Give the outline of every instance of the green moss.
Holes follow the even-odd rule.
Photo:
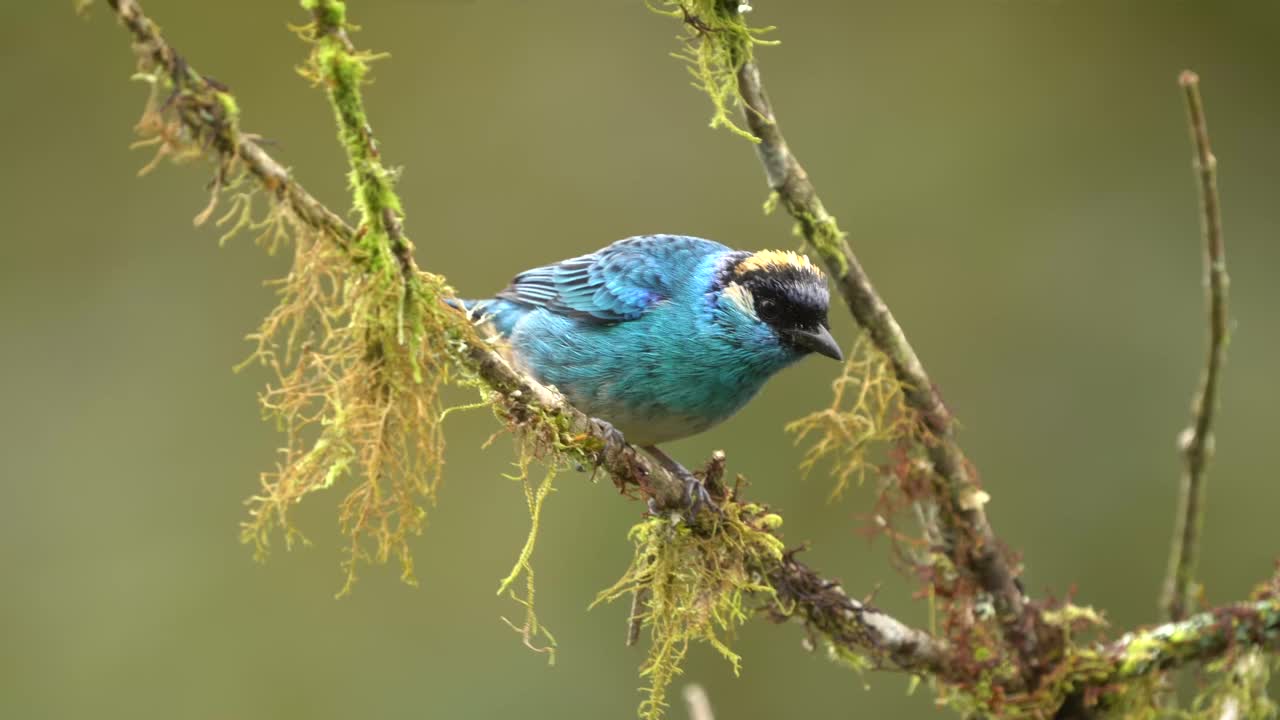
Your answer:
[[[743,14],[737,11],[738,3],[724,0],[663,0],[660,6],[649,4],[650,9],[660,14],[681,20],[683,28],[683,48],[672,56],[685,62],[694,87],[707,94],[712,103],[713,113],[710,123],[711,128],[724,128],[752,142],[759,142],[756,137],[730,119],[734,109],[741,101],[737,85],[737,71],[752,58],[755,45],[774,44],[760,38],[773,27],[753,28],[747,25]]]
[[[728,645],[726,637],[750,615],[749,599],[755,595],[773,596],[773,590],[759,575],[756,569],[780,561],[784,545],[768,528],[779,521],[761,506],[728,502],[723,516],[713,521],[704,515],[703,524],[691,527],[678,519],[651,517],[634,526],[628,535],[636,547],[632,565],[614,585],[599,593],[593,606],[629,595],[647,599],[639,618],[650,634],[650,651],[640,673],[648,681],[646,696],[639,708],[640,716],[649,720],[661,718],[667,705],[667,691],[673,679],[681,672],[682,663],[692,642],[708,643],[739,672],[741,659]]]
[[[848,262],[844,250],[844,233],[839,229],[836,219],[826,211],[816,196],[811,196],[804,199],[788,196],[787,210],[797,221],[793,231],[797,235],[806,239],[811,244],[827,267],[835,270],[836,278],[842,278],[848,271]]]
[[[520,634],[525,646],[536,652],[547,653],[549,664],[555,665],[556,641],[550,630],[540,623],[534,607],[535,589],[535,573],[531,561],[540,526],[541,512],[546,499],[553,490],[553,483],[557,469],[554,463],[548,466],[541,482],[535,485],[530,478],[530,465],[534,458],[532,450],[521,451],[517,474],[506,476],[521,484],[530,516],[530,529],[526,540],[511,571],[500,583],[497,595],[510,592],[511,598],[524,608],[524,618],[520,626],[503,617],[505,623]],[[525,593],[522,598],[511,588],[522,575],[525,580]],[[539,638],[546,643],[540,645]]]
[[[331,27],[342,28],[346,26],[346,8],[345,3],[338,0],[301,0],[301,7],[306,10],[318,14],[320,21]]]

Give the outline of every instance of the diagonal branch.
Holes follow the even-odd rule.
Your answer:
[[[960,670],[947,644],[926,632],[910,627],[867,603],[849,597],[839,583],[825,579],[795,559],[796,550],[786,554],[778,566],[768,571],[770,585],[775,589],[781,606],[795,608],[792,614],[799,614],[806,625],[830,640],[838,650],[847,652],[851,648],[861,648],[871,653],[874,659],[889,667],[921,674],[928,674],[944,680],[959,680]],[[777,619],[787,619],[782,614]]]
[[[516,419],[538,415],[556,419],[563,442],[593,445],[598,464],[613,476],[620,487],[635,486],[662,507],[673,507],[683,502],[684,483],[568,403],[559,394],[513,368],[497,351],[471,333],[459,333],[461,361],[493,391],[492,399],[500,412]],[[881,611],[846,597],[837,582],[822,579],[816,572],[788,555],[778,566],[760,569],[783,587],[778,596],[792,607],[791,615],[847,653],[867,653],[900,670],[946,675],[947,646],[926,632],[907,626]],[[241,162],[257,182],[292,212],[298,222],[319,233],[345,251],[356,262],[363,262],[355,246],[362,235],[308,192],[251,137],[205,113],[181,113],[180,120],[193,137],[209,139],[209,147],[220,163],[230,156]],[[107,0],[131,36],[146,64],[175,78],[175,86],[209,87],[211,82],[190,67],[168,43],[136,0]],[[399,247],[411,250],[400,229],[398,209],[384,203],[362,208],[373,211],[367,216],[393,242],[404,241]],[[418,272],[409,253],[394,252],[405,275]],[[361,125],[361,142],[371,153],[377,153],[371,134]],[[329,35],[342,44],[346,33]],[[317,7],[331,7],[322,1]]]
[[[902,384],[907,404],[922,418],[933,437],[926,449],[936,475],[935,490],[944,510],[941,514],[949,555],[958,567],[972,574],[994,601],[1005,638],[1033,675],[1040,666],[1037,634],[1041,626],[1038,615],[1026,599],[1016,579],[1017,572],[1002,551],[983,509],[984,499],[970,465],[955,438],[956,423],[886,303],[879,296],[843,234],[824,207],[811,180],[783,138],[755,61],[744,62],[736,74],[747,126],[759,141],[755,146],[765,170],[767,182],[792,217],[796,219],[806,240],[832,275],[852,315],[891,364],[897,380]]]
[[[1194,583],[1206,497],[1206,468],[1213,451],[1212,425],[1215,413],[1219,379],[1225,360],[1228,335],[1228,279],[1217,182],[1217,161],[1212,152],[1197,75],[1188,69],[1178,78],[1186,99],[1191,139],[1195,150],[1194,165],[1200,191],[1201,227],[1204,248],[1206,296],[1209,332],[1206,362],[1192,405],[1191,425],[1179,434],[1178,443],[1183,462],[1177,525],[1173,538],[1163,603],[1170,619],[1177,621],[1185,617],[1193,601]]]

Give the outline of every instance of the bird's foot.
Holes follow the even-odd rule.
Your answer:
[[[605,444],[605,449],[611,446],[615,446],[625,444],[626,440],[622,433],[609,422],[598,418],[593,417],[589,420],[595,427]]]
[[[691,523],[701,509],[705,507],[722,516],[724,511],[715,501],[701,480],[686,471],[680,478],[684,485],[683,500],[684,508]],[[654,498],[648,498],[647,505],[649,513],[653,515],[663,514]]]
[[[701,508],[705,507],[719,514],[723,514],[723,510],[715,501],[702,481],[686,470],[681,475],[681,479],[684,484],[684,501],[691,518],[695,518]]]
[[[690,521],[697,517],[698,512],[705,507],[719,515],[723,515],[723,510],[700,479],[656,446],[647,446],[643,449],[650,454],[662,467],[683,483],[683,505],[688,514]],[[656,503],[650,501],[650,511],[656,513],[657,508]]]

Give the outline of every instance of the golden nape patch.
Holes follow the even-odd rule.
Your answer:
[[[739,283],[733,282],[727,285],[722,294],[749,315],[755,318],[754,301],[753,296],[749,290]]]
[[[736,266],[735,270],[738,275],[757,270],[794,268],[798,270],[820,274],[819,268],[806,256],[792,251],[765,250],[754,253],[743,260]]]

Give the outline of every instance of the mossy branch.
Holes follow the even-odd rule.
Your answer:
[[[390,176],[380,170],[375,144],[351,106],[359,97],[329,84],[343,78],[325,78],[324,62],[319,62],[320,78],[336,104],[335,111],[344,127],[342,137],[354,170],[353,179],[363,225],[355,229],[317,200],[249,135],[215,109],[234,106],[234,97],[195,70],[170,46],[136,0],[109,0],[109,4],[131,34],[143,67],[174,77],[173,86],[212,95],[213,100],[176,116],[187,141],[202,149],[221,169],[235,158],[289,215],[289,221],[314,234],[319,242],[308,250],[316,253],[327,247],[359,273],[395,267],[411,283],[424,283],[426,277],[399,248],[410,248],[400,229],[398,200],[391,200]],[[434,317],[461,369],[479,379],[496,411],[535,443],[607,470],[621,490],[633,488],[660,508],[680,507],[684,501],[684,483],[565,401],[562,396],[514,369],[498,352],[476,334],[469,320],[444,304],[443,287],[432,280],[431,293],[420,298],[442,314]],[[789,556],[756,569],[762,577],[777,578],[781,588],[777,596],[792,610],[784,616],[798,619],[850,657],[860,652],[884,659],[884,665],[920,673],[942,669],[946,648],[929,634],[904,625],[881,611],[844,597],[838,586]],[[330,63],[355,57],[339,28],[345,28],[345,14],[335,3],[317,2],[307,6],[320,15],[310,37],[325,48],[316,59]],[[394,265],[376,260],[390,250]],[[348,119],[360,126],[360,133],[348,132]],[[330,72],[347,72],[330,64]]]
[[[1194,601],[1194,583],[1207,491],[1206,469],[1213,450],[1212,426],[1216,408],[1218,383],[1226,357],[1229,330],[1228,303],[1228,278],[1217,181],[1217,161],[1212,151],[1197,74],[1189,70],[1180,74],[1179,83],[1184,92],[1199,192],[1208,328],[1207,356],[1197,391],[1193,397],[1191,424],[1179,435],[1178,443],[1183,462],[1178,510],[1162,604],[1171,620],[1177,621],[1185,617]]]
[[[391,173],[382,166],[358,98],[334,73],[359,72],[340,63],[368,61],[351,49],[339,3],[316,1],[307,5],[314,11],[317,76],[331,94],[348,154],[361,225],[355,229],[313,198],[239,126],[239,109],[227,88],[193,70],[168,44],[134,0],[108,0],[133,37],[143,73],[171,96],[148,107],[151,132],[159,133],[160,157],[205,155],[215,163],[215,195],[245,177],[266,190],[274,205],[263,222],[241,221],[277,233],[283,223],[299,232],[294,271],[311,283],[284,287],[287,301],[328,310],[352,301],[342,312],[365,321],[336,342],[362,352],[291,365],[325,401],[359,399],[355,408],[387,410],[385,416],[363,417],[361,430],[378,439],[371,447],[394,447],[387,430],[436,414],[431,388],[453,367],[467,380],[476,379],[498,414],[551,462],[578,461],[603,466],[622,489],[670,508],[682,504],[684,484],[546,387],[518,372],[478,336],[468,318],[445,304],[450,292],[441,278],[417,269],[403,231]],[[1075,688],[1134,682],[1170,667],[1230,656],[1238,648],[1276,649],[1280,642],[1280,613],[1275,586],[1250,602],[1225,607],[1157,628],[1131,633],[1115,643],[1083,650],[1068,644],[1034,693],[997,675],[968,654],[985,648],[960,647],[904,624],[868,604],[849,598],[836,582],[825,579],[782,549],[775,532],[780,519],[758,507],[733,503],[737,546],[723,540],[713,518],[683,530],[656,517],[645,521],[644,545],[668,554],[690,553],[732,564],[737,580],[725,585],[723,576],[703,574],[699,583],[717,585],[705,598],[725,628],[742,619],[744,590],[766,600],[760,607],[781,620],[797,619],[839,659],[866,666],[868,657],[878,665],[936,677],[949,687],[977,698],[983,711],[1007,707],[1034,715]],[[759,139],[771,184],[801,223],[815,248],[830,239],[828,268],[847,262],[837,276],[851,308],[886,359],[931,432],[947,431],[929,446],[943,501],[962,511],[951,522],[950,550],[1000,603],[1001,576],[1013,582],[1013,571],[994,543],[969,467],[950,437],[952,422],[895,322],[874,291],[778,132],[753,63],[747,61],[737,74],[749,126]],[[343,503],[359,530],[362,506],[380,511],[378,463],[361,454],[350,437],[322,434],[307,451],[289,458],[321,488],[358,463],[373,479]],[[640,557],[616,591],[668,582]],[[311,358],[297,335],[288,333],[280,356],[270,347],[266,356],[287,365],[290,351]],[[288,306],[264,325],[264,338],[298,325]],[[383,527],[380,552],[402,551],[404,527]],[[389,507],[412,529],[417,505],[397,495]],[[306,422],[325,416],[342,426],[354,408],[338,402],[330,415],[303,415]],[[349,377],[361,381],[335,390],[326,383],[353,368],[364,368]],[[1082,612],[1059,619],[1035,618],[1058,632]],[[536,508],[545,494],[540,485],[527,499]],[[318,318],[326,332],[336,332],[334,317]],[[967,481],[967,492],[955,497],[957,477]],[[343,295],[348,285],[374,288]],[[391,468],[410,477],[417,466]],[[993,553],[995,565],[984,565],[983,552]],[[440,450],[427,435],[429,454]],[[691,588],[677,582],[672,593]]]
[[[956,568],[975,577],[980,587],[992,597],[1006,641],[1015,649],[1030,679],[1041,671],[1040,634],[1051,633],[1023,593],[1017,580],[1018,570],[1005,554],[986,516],[984,505],[989,496],[982,492],[972,466],[956,440],[956,422],[892,312],[876,290],[834,217],[827,211],[808,175],[784,139],[762,82],[758,63],[748,58],[736,69],[737,87],[747,125],[758,142],[754,143],[771,190],[797,223],[804,238],[832,276],[854,319],[867,333],[874,345],[889,361],[909,407],[917,414],[931,436],[924,449],[935,474],[935,494],[944,511],[939,514],[947,551]],[[721,6],[719,13],[733,12]]]

